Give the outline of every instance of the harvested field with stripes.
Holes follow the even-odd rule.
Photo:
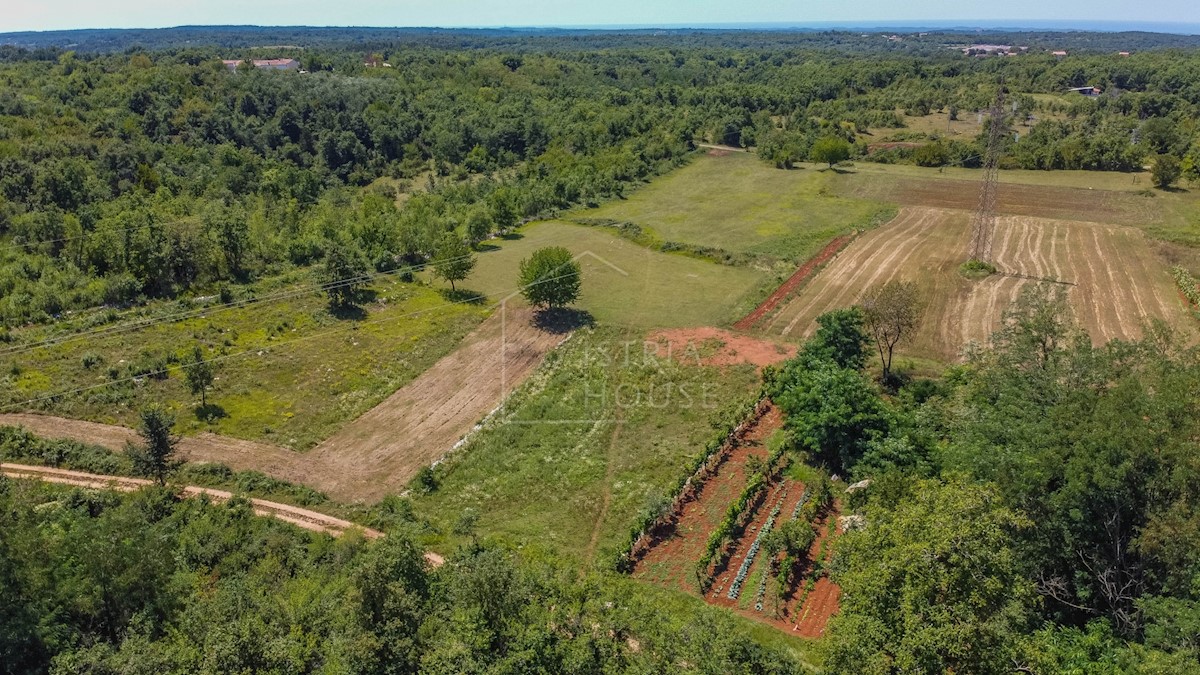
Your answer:
[[[1189,333],[1194,330],[1166,267],[1157,259],[1143,232],[1129,227],[1011,215],[998,217],[991,255],[999,273],[977,282],[964,279],[957,268],[968,256],[970,214],[965,211],[906,206],[892,222],[857,239],[826,266],[789,303],[759,327],[768,332],[801,339],[814,331],[816,317],[827,311],[857,303],[868,289],[895,279],[916,282],[926,305],[923,323],[915,339],[904,350],[908,355],[943,360],[956,359],[964,345],[972,341],[984,343],[999,325],[1003,313],[1025,286],[1044,280],[1065,285],[1076,319],[1097,344],[1116,338],[1138,339],[1147,320],[1160,319]]]

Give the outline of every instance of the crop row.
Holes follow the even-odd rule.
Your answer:
[[[757,500],[773,475],[787,447],[781,444],[769,456],[762,469],[752,475],[742,493],[728,508],[722,521],[712,533],[706,543],[705,551],[696,565],[695,572],[702,593],[706,593],[712,580],[709,569],[716,558],[715,569],[720,569],[726,558],[731,553],[729,545],[737,540],[748,523],[749,518],[757,506]]]
[[[759,530],[734,578],[727,595],[729,599],[737,599],[740,594],[741,587],[754,561],[761,546],[764,536],[771,532],[775,521],[781,510],[786,493],[786,488],[781,494],[763,526]],[[764,574],[764,583],[767,576]]]
[[[1180,266],[1174,266],[1171,271],[1178,287],[1188,302],[1194,307],[1200,307],[1200,288],[1198,288],[1196,279],[1187,270]]]

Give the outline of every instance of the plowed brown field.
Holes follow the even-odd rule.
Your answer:
[[[977,282],[964,279],[957,268],[968,256],[969,212],[907,206],[888,224],[857,239],[825,267],[807,286],[763,327],[767,332],[798,337],[808,336],[814,329],[817,315],[856,303],[869,288],[895,279],[914,281],[919,287],[926,307],[924,322],[905,352],[911,355],[939,359],[955,359],[964,345],[973,340],[985,343],[1000,322],[1002,313],[1018,296],[1022,288],[1038,279],[1053,279],[1064,283],[1076,318],[1098,344],[1116,338],[1137,339],[1146,320],[1157,317],[1190,332],[1191,323],[1176,293],[1168,271],[1156,258],[1143,234],[1133,228],[1077,221],[1055,220],[1025,216],[999,216],[993,240],[993,260],[1001,273]]]
[[[1131,193],[1058,186],[1002,183],[997,186],[996,212],[1001,214],[1072,220],[1095,221],[1123,225],[1142,225],[1162,218],[1162,205],[1151,198]],[[973,211],[979,204],[980,183],[975,180],[915,178],[865,173],[841,175],[838,191],[846,195],[902,205]]]

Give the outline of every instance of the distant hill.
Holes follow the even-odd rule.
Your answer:
[[[1200,47],[1200,36],[1172,32],[1035,30],[991,28],[899,26],[849,27],[760,26],[748,24],[740,27],[583,29],[579,28],[508,28],[474,29],[345,27],[186,26],[156,29],[97,29],[0,33],[0,44],[31,50],[73,50],[83,53],[112,53],[130,49],[169,50],[196,48],[246,49],[257,47],[283,46],[306,48],[354,48],[373,49],[409,44],[440,48],[571,49],[660,46],[665,42],[682,45],[751,48],[795,47],[855,51],[931,53],[956,43],[998,42],[1077,51],[1119,51]],[[899,40],[887,40],[889,35],[899,36]],[[1178,30],[1186,31],[1188,26],[1180,24]]]

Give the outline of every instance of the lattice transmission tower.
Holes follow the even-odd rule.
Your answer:
[[[993,234],[996,218],[995,213],[999,160],[1008,131],[1006,120],[1004,87],[1001,86],[987,116],[990,120],[988,140],[983,166],[984,174],[978,206],[972,217],[971,224],[972,231],[971,248],[971,256],[973,260],[988,262],[991,256]]]

